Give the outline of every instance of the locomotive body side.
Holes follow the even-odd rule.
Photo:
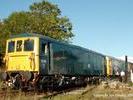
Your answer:
[[[104,73],[105,67],[104,69],[105,65],[104,65],[105,60],[105,56],[98,54],[89,50],[87,50],[83,48],[71,45],[67,45],[58,43],[56,42],[52,42],[51,44],[50,42],[51,48],[52,65],[51,67],[50,74],[55,74],[57,73],[65,75],[76,76],[97,76],[106,74]]]

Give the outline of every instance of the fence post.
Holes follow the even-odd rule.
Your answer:
[[[127,73],[128,69],[127,71],[128,65],[128,58],[126,54],[125,59],[125,82],[127,82],[128,77],[127,79],[128,75],[128,71]]]

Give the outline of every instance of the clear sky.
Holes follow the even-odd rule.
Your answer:
[[[125,55],[132,56],[133,56],[133,5],[133,0],[50,0],[52,3],[57,4],[60,9],[61,9],[62,13],[63,16],[67,16],[69,18],[73,25],[73,31],[75,35],[76,36],[72,39],[73,44],[88,48],[101,53],[117,57]],[[14,11],[28,10],[29,5],[36,1],[42,1],[40,0],[0,0],[0,19],[6,18],[7,17]]]

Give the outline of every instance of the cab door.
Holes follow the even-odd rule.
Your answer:
[[[47,75],[49,71],[49,65],[50,67],[49,60],[49,46],[47,41],[45,41],[41,40],[40,43],[40,74],[43,75]]]

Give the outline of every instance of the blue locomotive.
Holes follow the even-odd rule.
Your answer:
[[[38,34],[28,33],[22,33],[24,34],[20,34],[12,36],[7,40],[5,57],[6,67],[5,69],[6,73],[4,73],[4,80],[9,81],[13,84],[18,88],[26,87],[30,86],[34,87],[35,85],[39,88],[43,88],[47,85],[49,85],[49,87],[54,86],[61,86],[65,85],[85,83],[88,79],[95,79],[94,77],[98,77],[96,79],[98,79],[101,77],[111,76],[115,75],[119,75],[120,71],[124,71],[126,70],[125,65],[125,61],[120,60],[112,57],[101,54],[94,51],[77,46],[59,41],[56,40],[49,37],[43,36]],[[130,62],[130,66],[132,65]]]

